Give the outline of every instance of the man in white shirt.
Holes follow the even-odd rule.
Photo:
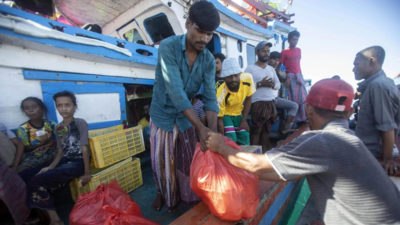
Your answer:
[[[275,106],[275,99],[281,86],[280,82],[273,67],[266,65],[270,54],[270,48],[272,44],[265,41],[258,43],[255,49],[258,60],[255,64],[248,66],[245,71],[253,75],[253,78],[256,85],[256,91],[252,97],[251,116],[252,120],[251,135],[250,141],[252,145],[258,145],[261,140],[263,153],[272,148],[269,139],[269,133],[272,125],[276,122],[277,112]]]

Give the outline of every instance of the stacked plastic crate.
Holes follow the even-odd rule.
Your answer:
[[[127,194],[144,183],[143,182],[140,166],[140,159],[131,157],[144,151],[144,141],[141,126],[125,129],[123,129],[123,125],[113,126],[113,127],[89,131],[89,141],[91,152],[91,179],[89,183],[83,186],[80,185],[79,179],[73,180],[70,184],[71,191],[74,201],[76,201],[78,195],[95,190],[100,183],[109,183],[115,179]]]

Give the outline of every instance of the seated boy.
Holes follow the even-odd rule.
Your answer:
[[[218,116],[218,131],[231,139],[240,145],[249,145],[250,143],[249,133],[250,129],[246,121],[251,105],[251,97],[256,90],[254,84],[253,78],[251,74],[242,72],[236,58],[228,58],[223,61],[221,76],[226,81],[217,89],[217,99],[220,110]]]

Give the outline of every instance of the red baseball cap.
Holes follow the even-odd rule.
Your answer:
[[[352,107],[352,103],[355,96],[353,88],[349,84],[342,80],[338,79],[323,79],[314,84],[311,88],[309,92],[305,102],[301,104],[307,103],[314,107],[334,111],[350,111]]]

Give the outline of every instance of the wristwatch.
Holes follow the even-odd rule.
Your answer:
[[[257,87],[261,87],[261,82],[258,82],[257,85]]]

